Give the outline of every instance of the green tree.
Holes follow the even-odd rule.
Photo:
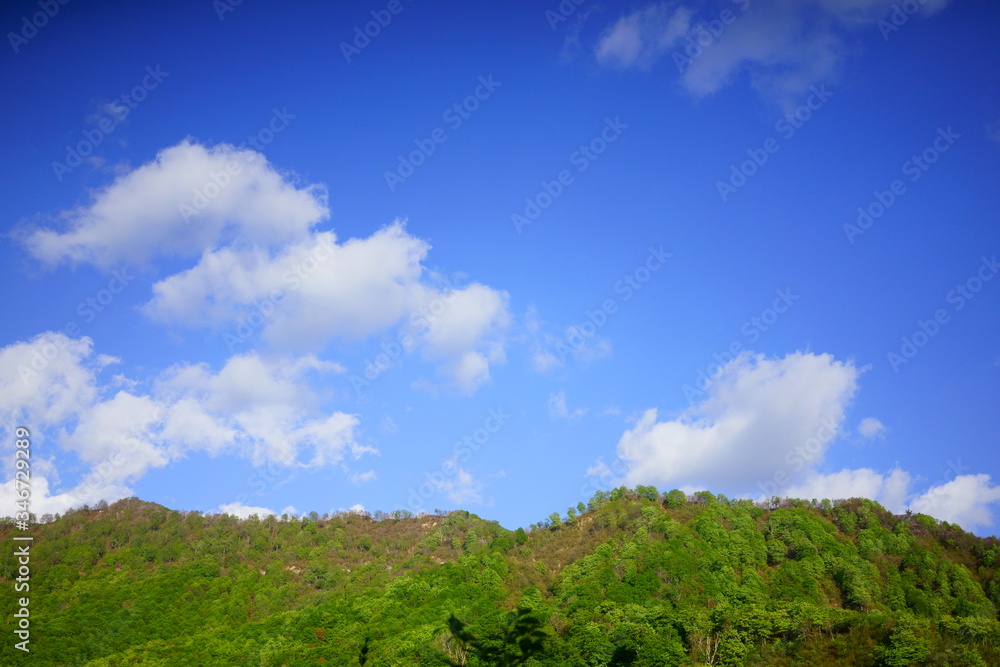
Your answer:
[[[895,627],[886,644],[875,649],[874,655],[878,665],[886,667],[906,667],[910,665],[922,663],[931,653],[927,640],[916,636],[912,628],[905,625]]]
[[[640,485],[635,488],[638,497],[654,501],[658,500],[659,496],[659,493],[655,486],[651,485],[647,486]]]
[[[543,657],[547,635],[542,628],[542,622],[525,609],[519,609],[510,615],[500,631],[482,636],[476,636],[468,630],[466,624],[453,615],[449,617],[448,627],[454,642],[466,650],[452,651],[462,656],[462,662],[454,661],[451,656],[442,656],[443,660],[452,667],[461,667],[465,665],[464,655],[472,655],[488,665],[498,667],[510,667],[523,664],[532,658]]]
[[[683,507],[687,501],[687,496],[681,491],[677,489],[674,489],[667,493],[663,502],[664,506],[671,509],[679,509]]]

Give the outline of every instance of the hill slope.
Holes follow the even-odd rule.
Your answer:
[[[420,517],[352,514],[288,521],[176,512],[134,499],[72,513],[31,529],[31,663],[50,665],[361,665],[444,665],[443,656],[471,667],[484,663],[448,632],[447,620],[452,613],[474,634],[502,654],[505,627],[515,609],[525,610],[546,631],[545,651],[527,665],[950,665],[1000,665],[997,568],[1000,544],[922,515],[895,517],[872,501],[784,501],[765,508],[703,492],[689,498],[676,491],[661,496],[652,486],[597,494],[579,514],[556,515],[529,531],[510,531],[465,512]],[[0,596],[9,610],[23,594],[13,591],[18,565],[11,548],[0,554]],[[8,638],[0,651],[3,665],[25,657]],[[0,532],[7,545],[18,531],[6,523]],[[7,612],[5,634],[13,638],[14,620]]]

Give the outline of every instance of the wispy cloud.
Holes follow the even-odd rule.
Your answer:
[[[551,394],[548,403],[549,416],[554,419],[576,419],[586,414],[587,410],[584,408],[578,408],[572,411],[569,411],[566,400],[565,392],[562,391]]]
[[[790,106],[813,85],[836,78],[845,59],[857,51],[856,35],[863,30],[873,28],[894,9],[892,0],[773,0],[769,2],[707,3],[702,8],[667,2],[655,3],[621,17],[601,34],[594,49],[594,56],[599,64],[616,68],[647,68],[668,55],[680,73],[680,86],[698,98],[716,93],[739,75],[745,74],[756,89],[768,99],[784,106]],[[944,7],[949,0],[935,0],[921,4],[920,14],[930,15]]]
[[[878,419],[869,417],[862,419],[857,428],[858,433],[863,437],[867,439],[871,439],[879,436],[883,434],[885,430],[885,426]]]

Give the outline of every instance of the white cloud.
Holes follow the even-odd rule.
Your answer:
[[[334,232],[321,232],[273,252],[261,247],[226,247],[205,252],[195,267],[155,283],[153,298],[144,308],[152,319],[171,325],[224,327],[232,329],[257,301],[264,318],[263,337],[285,347],[317,348],[333,337],[361,339],[400,322],[424,296],[420,281],[421,263],[429,248],[426,243],[407,234],[399,221],[364,239],[351,239],[339,246]]]
[[[73,451],[80,459],[94,467],[108,461],[114,462],[101,475],[106,482],[117,483],[143,476],[150,469],[164,466],[170,461],[167,452],[159,443],[155,432],[157,424],[163,416],[163,411],[156,401],[148,396],[138,396],[121,391],[109,399],[96,402],[80,413],[75,428],[63,435],[60,443],[63,448]]]
[[[646,410],[634,427],[623,434],[617,446],[618,457],[627,464],[626,482],[631,485],[652,483],[660,485],[694,484],[706,488],[728,488],[740,492],[750,491],[782,470],[791,478],[805,474],[805,467],[821,460],[827,447],[839,431],[846,407],[857,389],[858,370],[849,362],[837,362],[832,356],[798,352],[777,360],[743,353],[720,370],[707,388],[708,398],[671,420],[657,421],[657,409]]]
[[[532,359],[532,364],[535,371],[543,374],[553,368],[559,367],[563,365],[561,360],[554,354],[546,350],[537,349],[533,352]]]
[[[333,232],[322,232],[273,253],[260,247],[226,248],[206,252],[195,267],[154,284],[154,297],[144,308],[149,317],[167,324],[193,327],[208,326],[223,330],[226,341],[234,348],[255,333],[279,349],[320,350],[332,339],[359,340],[397,326],[404,340],[409,337],[425,359],[439,364],[440,370],[465,391],[472,391],[489,378],[489,365],[504,362],[505,332],[510,324],[507,294],[477,283],[454,289],[438,287],[426,277],[422,262],[430,249],[427,243],[408,234],[399,220],[364,239],[351,239],[339,245]]]
[[[83,407],[92,403],[96,395],[95,374],[101,365],[99,360],[92,359],[92,341],[88,338],[72,339],[60,333],[46,332],[26,342],[18,342],[0,349],[0,425],[10,426],[16,422],[35,423],[56,423],[81,412]]]
[[[885,430],[884,426],[878,419],[869,417],[862,419],[857,428],[858,433],[865,438],[871,439],[883,434]]]
[[[456,359],[443,365],[441,369],[443,373],[451,377],[458,386],[466,393],[470,393],[489,380],[489,361],[485,356],[477,352],[467,351]]]
[[[131,490],[121,485],[106,485],[94,486],[83,484],[68,491],[53,493],[53,486],[48,477],[36,474],[31,476],[31,488],[30,511],[39,518],[46,514],[63,514],[70,509],[88,505],[95,505],[102,500],[110,503],[133,495]],[[16,511],[16,503],[19,499],[15,479],[0,484],[0,516],[11,515]]]
[[[472,349],[493,332],[505,329],[509,324],[509,315],[507,307],[507,294],[477,283],[462,288],[440,293],[423,290],[424,300],[432,303],[438,300],[443,302],[438,309],[434,309],[428,304],[421,304],[412,320],[420,329],[426,355],[431,358],[449,357],[457,351]],[[489,356],[503,356],[502,347],[497,341],[488,352]]]
[[[810,499],[844,499],[854,497],[862,497],[874,500],[898,515],[908,508],[912,511],[929,515],[939,520],[957,524],[971,531],[995,526],[993,506],[1000,502],[1000,487],[992,484],[990,474],[960,475],[949,482],[933,486],[921,492],[914,492],[911,488],[913,476],[898,468],[885,475],[868,468],[843,470],[827,474],[812,472],[800,483],[782,492],[783,497]]]
[[[716,93],[739,73],[748,72],[754,86],[768,98],[788,106],[812,85],[835,78],[845,57],[856,50],[851,40],[860,29],[872,29],[893,10],[894,0],[774,0],[770,2],[711,3],[695,18],[693,9],[670,2],[657,3],[621,18],[602,34],[593,52],[598,63],[623,68],[632,66],[647,67],[664,54],[682,71],[680,82],[685,89],[699,97]],[[921,5],[922,14],[929,15],[945,6],[949,0],[932,0]],[[720,21],[723,9],[733,13],[734,21]]]
[[[552,335],[547,324],[539,319],[535,308],[529,308],[526,314],[524,327],[525,331],[524,339],[530,341],[531,366],[537,373],[546,373],[552,369],[563,367],[568,359],[582,364],[609,356],[613,352],[610,341],[589,331],[587,336],[576,324],[565,327],[561,336]]]
[[[348,454],[355,458],[375,451],[355,442],[355,432],[359,422],[356,416],[338,412],[325,416],[316,416],[318,397],[304,380],[307,371],[340,372],[340,367],[310,356],[295,360],[281,359],[266,360],[253,353],[230,358],[218,373],[212,373],[205,364],[176,366],[163,374],[156,383],[156,394],[171,406],[164,421],[164,431],[171,436],[170,442],[176,456],[185,451],[236,451],[259,465],[269,461],[284,465],[320,466],[339,462]],[[302,453],[312,451],[312,458],[303,462]]]
[[[390,434],[397,433],[399,430],[399,428],[395,421],[389,416],[385,416],[380,423],[380,429],[383,433]]]
[[[259,244],[276,244],[301,241],[312,227],[329,216],[325,191],[321,186],[296,187],[288,177],[277,172],[260,154],[224,144],[210,148],[187,140],[159,152],[154,160],[119,177],[110,185],[96,192],[90,204],[59,214],[58,221],[65,230],[39,229],[27,233],[25,242],[32,255],[50,265],[66,262],[93,264],[105,270],[124,264],[145,264],[155,256],[196,256],[225,239],[244,234]],[[182,207],[198,203],[196,195],[215,194],[204,198],[202,210],[188,220]]]
[[[967,530],[995,526],[995,520],[991,507],[1000,501],[1000,486],[992,486],[990,474],[960,475],[949,482],[931,488],[910,502],[910,507],[913,511],[929,515],[940,520],[958,524]]]
[[[239,502],[233,502],[226,504],[220,505],[218,509],[219,513],[227,514],[238,517],[240,519],[246,519],[253,515],[257,515],[260,519],[269,516],[274,516],[277,514],[268,508],[245,505]]]
[[[896,468],[887,475],[879,473],[869,468],[844,469],[839,472],[824,474],[812,471],[801,482],[782,491],[782,497],[806,499],[828,499],[833,500],[862,497],[877,501],[891,511],[899,513],[905,509],[911,477],[906,471]]]
[[[586,414],[586,409],[578,408],[570,412],[567,406],[565,392],[561,391],[552,393],[549,398],[548,407],[550,417],[554,419],[576,419]]]
[[[358,416],[323,410],[318,394],[310,387],[316,374],[344,372],[341,366],[311,356],[265,359],[253,353],[230,358],[217,373],[203,364],[175,366],[154,379],[149,393],[138,392],[138,382],[125,383],[129,390],[114,390],[123,384],[117,375],[105,384],[98,375],[112,357],[94,354],[90,339],[75,340],[50,331],[28,342],[0,348],[0,437],[13,446],[12,431],[19,422],[31,424],[35,446],[50,441],[85,465],[85,474],[74,488],[51,493],[48,486],[58,484],[58,474],[52,461],[38,458],[36,467],[45,484],[34,487],[33,503],[36,513],[65,511],[68,507],[102,499],[111,500],[132,495],[126,484],[142,477],[152,468],[165,466],[191,452],[204,451],[212,455],[237,454],[260,464],[271,462],[288,466],[324,466],[378,452],[357,442]],[[1,492],[13,495],[12,486]]]
[[[612,477],[612,472],[609,466],[602,460],[598,460],[597,462],[586,470],[586,475],[594,477]]]
[[[625,68],[633,65],[648,66],[665,51],[675,45],[679,39],[689,31],[691,12],[686,8],[682,7],[674,11],[665,4],[653,5],[622,17],[601,36],[595,51],[595,55],[599,63]]]
[[[429,481],[434,484],[437,492],[446,494],[449,499],[456,504],[479,503],[483,501],[480,493],[484,484],[462,467],[455,467],[451,472],[450,476],[440,475],[428,476]]]
[[[351,480],[355,485],[359,485],[376,479],[376,474],[373,469],[363,473],[356,473],[351,476]]]
[[[58,215],[60,229],[37,229],[21,234],[30,253],[47,264],[89,263],[106,270],[127,263],[148,264],[156,257],[197,258],[193,266],[157,281],[143,310],[153,320],[169,326],[220,329],[231,353],[251,349],[258,338],[278,349],[295,352],[319,352],[335,339],[357,341],[394,329],[415,339],[413,346],[466,392],[489,380],[489,365],[505,362],[506,331],[510,324],[507,293],[475,282],[459,289],[443,288],[441,278],[424,270],[430,244],[407,233],[399,220],[365,237],[339,242],[334,232],[315,229],[329,215],[325,186],[299,184],[292,175],[278,172],[258,153],[224,144],[209,148],[187,140],[160,152],[155,159],[121,176],[93,196],[91,203]]]

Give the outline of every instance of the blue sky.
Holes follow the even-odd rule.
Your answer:
[[[618,484],[709,490],[735,497],[872,497],[896,512],[909,507],[990,535],[1000,500],[997,406],[1000,400],[1000,226],[1000,91],[998,87],[1000,6],[985,0],[847,0],[626,3],[227,2],[7,2],[2,10],[6,132],[0,137],[3,208],[0,397],[5,507],[14,508],[14,427],[32,431],[32,509],[39,514],[132,495],[177,509],[235,513],[464,508],[510,527],[524,526]]]

